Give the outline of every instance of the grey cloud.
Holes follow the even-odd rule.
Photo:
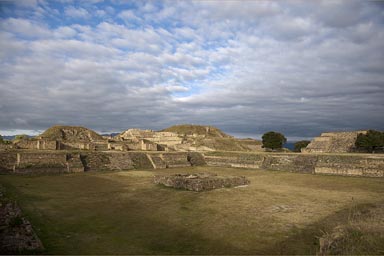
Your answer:
[[[111,19],[94,26],[76,24],[54,28],[50,28],[39,21],[23,18],[4,18],[0,30],[2,59],[0,73],[0,130],[23,129],[44,129],[56,123],[82,125],[98,130],[120,131],[131,127],[161,129],[173,124],[188,123],[215,125],[229,133],[247,135],[261,134],[270,130],[278,130],[294,138],[315,136],[324,131],[373,128],[383,130],[384,94],[384,53],[383,14],[370,2],[337,1],[333,2],[303,2],[303,6],[291,2],[251,1],[247,2],[228,1],[223,2],[178,2],[170,7],[166,1],[160,9],[151,2],[137,4],[141,9],[136,11],[118,10],[124,19],[140,18],[143,26],[134,27],[118,24]],[[95,9],[90,5],[80,5],[87,13]],[[159,20],[171,25],[164,26]]]

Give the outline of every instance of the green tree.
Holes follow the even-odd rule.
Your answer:
[[[283,145],[287,140],[283,134],[277,132],[271,131],[268,132],[263,134],[262,139],[263,148],[268,148],[273,150],[276,149],[281,149]]]
[[[294,150],[292,151],[297,152],[301,152],[301,149],[306,147],[310,142],[311,141],[305,140],[301,140],[303,141],[298,141],[295,143],[294,144]]]
[[[366,134],[358,134],[355,144],[355,145],[358,149],[362,149],[366,150],[370,152],[374,152],[377,148],[381,148],[384,147],[384,132],[382,132],[374,130],[368,130]]]
[[[3,137],[0,135],[0,143],[4,143]]]

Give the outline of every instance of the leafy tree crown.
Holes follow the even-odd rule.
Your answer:
[[[275,149],[280,149],[287,140],[283,134],[277,132],[271,131],[264,134],[263,133],[262,139],[262,143],[264,148]]]
[[[355,144],[356,147],[362,149],[368,150],[369,152],[373,152],[376,150],[375,149],[384,147],[384,132],[373,130],[368,130],[366,134],[358,134]]]

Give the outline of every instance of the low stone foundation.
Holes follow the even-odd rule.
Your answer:
[[[243,176],[217,176],[216,174],[204,173],[200,173],[196,174],[178,174],[166,176],[162,176],[158,175],[154,177],[154,184],[161,184],[168,187],[173,187],[173,188],[189,190],[198,192],[211,190],[221,188],[226,188],[247,185],[251,182]]]
[[[12,201],[4,197],[4,189],[0,184],[0,254],[34,254],[42,252],[44,250],[44,246],[34,231],[31,224],[23,215],[20,208],[15,201]]]
[[[294,172],[304,173],[333,175],[354,176],[377,177],[384,177],[384,154],[335,154],[293,153],[243,153],[221,152],[204,152],[205,160],[208,166],[223,167],[235,167]]]

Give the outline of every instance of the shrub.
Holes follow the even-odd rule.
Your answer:
[[[384,147],[384,133],[379,131],[373,130],[367,130],[369,131],[365,134],[358,134],[355,144],[355,145],[358,149],[362,149],[366,150],[370,152],[374,152],[376,149]]]
[[[292,151],[297,152],[301,152],[301,149],[306,147],[310,142],[311,141],[305,140],[301,140],[303,141],[298,141],[295,143],[294,144],[294,150]]]

